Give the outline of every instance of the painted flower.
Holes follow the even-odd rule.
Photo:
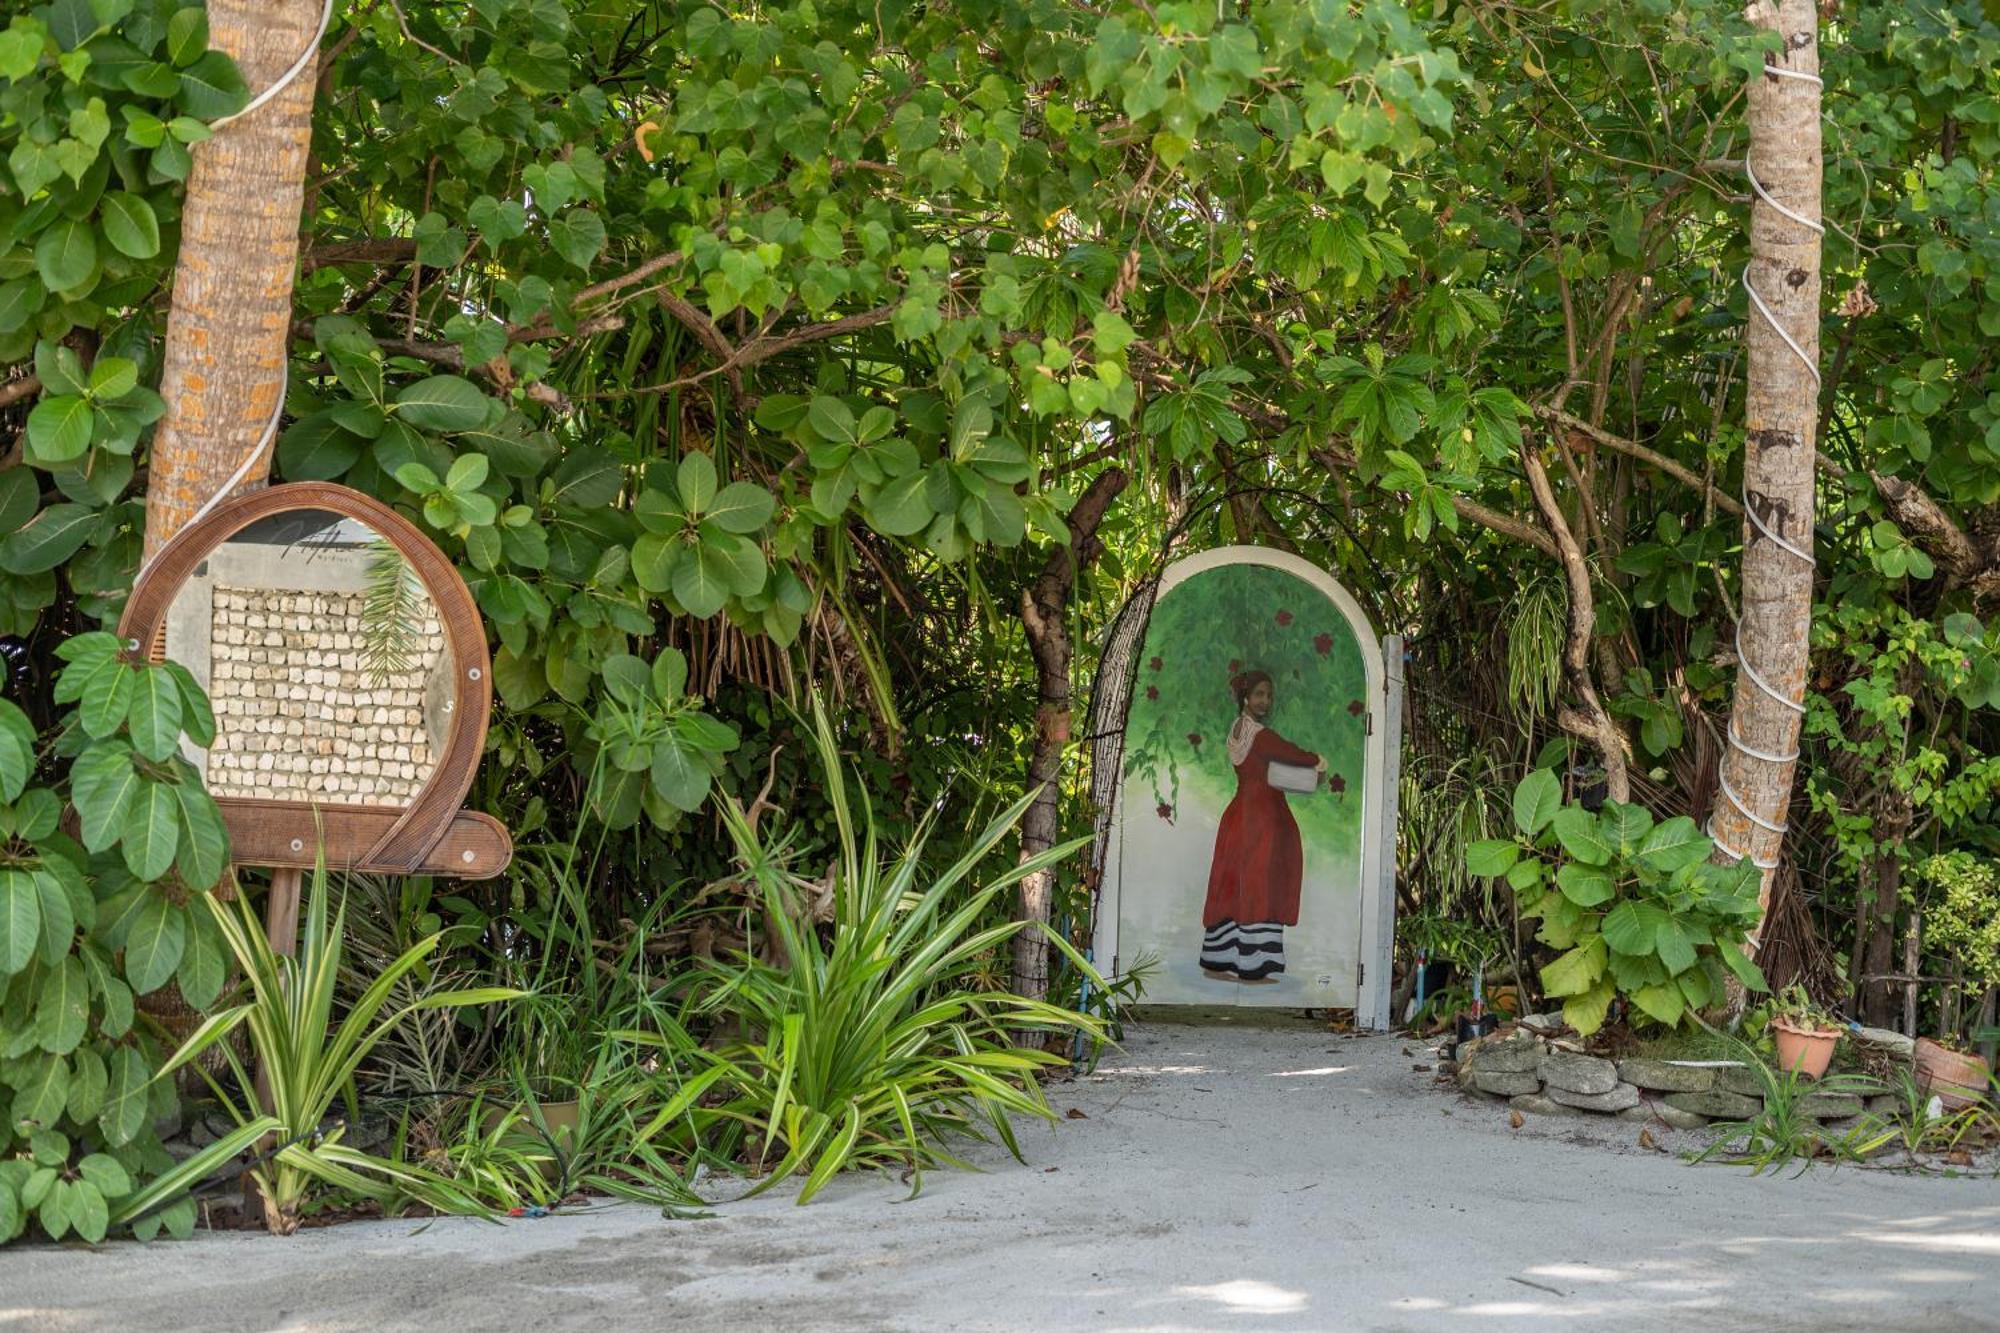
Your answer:
[[[1360,717],[1366,710],[1366,705],[1362,700],[1357,699],[1350,702],[1346,710],[1353,716]]]
[[[1163,669],[1163,659],[1159,656],[1152,656],[1148,664],[1150,669],[1157,672]]]
[[[1322,633],[1315,636],[1312,642],[1315,650],[1319,655],[1324,656],[1329,654],[1333,645],[1332,635],[1326,633]]]
[[[1150,701],[1155,701],[1160,697],[1158,687],[1154,686],[1147,686],[1145,693],[1145,697]]]
[[[1162,820],[1172,824],[1174,811],[1172,806],[1163,802],[1156,805],[1156,814]]]
[[[1281,627],[1289,626],[1292,622],[1294,618],[1291,612],[1287,610],[1281,610],[1276,613],[1275,620],[1277,625]]]
[[[1186,737],[1189,744],[1194,747],[1199,748],[1203,741],[1202,735],[1197,732],[1189,732]]]
[[[1330,774],[1328,778],[1328,786],[1330,791],[1337,794],[1345,791],[1347,784],[1345,778],[1339,774]]]

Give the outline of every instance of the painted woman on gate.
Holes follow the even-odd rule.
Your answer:
[[[1239,711],[1227,738],[1228,757],[1237,777],[1236,793],[1221,816],[1214,845],[1203,915],[1204,937],[1200,965],[1210,977],[1246,983],[1273,984],[1285,971],[1284,928],[1298,924],[1304,864],[1300,830],[1288,805],[1287,790],[1316,790],[1326,776],[1326,759],[1289,742],[1267,724],[1274,702],[1274,683],[1264,670],[1245,670],[1229,682]]]

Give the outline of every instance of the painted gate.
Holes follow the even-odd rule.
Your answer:
[[[1144,1003],[1356,1008],[1363,1026],[1385,1025],[1393,881],[1394,779],[1385,754],[1392,722],[1382,646],[1357,603],[1328,573],[1293,555],[1257,547],[1226,547],[1180,560],[1163,574],[1138,656],[1125,725],[1121,771],[1105,854],[1096,957],[1118,975],[1149,962]]]

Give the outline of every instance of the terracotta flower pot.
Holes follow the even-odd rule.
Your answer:
[[[1771,1026],[1776,1047],[1778,1065],[1781,1070],[1795,1071],[1807,1078],[1818,1079],[1825,1074],[1839,1040],[1840,1030],[1836,1028],[1816,1028],[1799,1024],[1790,1019],[1781,1017],[1772,1020]]]
[[[1978,1056],[1956,1052],[1929,1038],[1919,1038],[1915,1045],[1914,1060],[1917,1079],[1924,1090],[1938,1096],[1948,1110],[1959,1110],[1982,1101],[1988,1087],[1989,1065]]]

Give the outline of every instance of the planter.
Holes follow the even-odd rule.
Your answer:
[[[1840,1034],[1839,1028],[1808,1027],[1781,1017],[1772,1020],[1771,1024],[1777,1055],[1777,1064],[1780,1070],[1796,1072],[1807,1078],[1817,1079],[1824,1075],[1836,1048]]]
[[[1948,1110],[1958,1110],[1979,1103],[1988,1091],[1990,1066],[1978,1056],[1956,1052],[1929,1038],[1920,1038],[1915,1042],[1914,1061],[1917,1079],[1922,1089],[1938,1097]]]

